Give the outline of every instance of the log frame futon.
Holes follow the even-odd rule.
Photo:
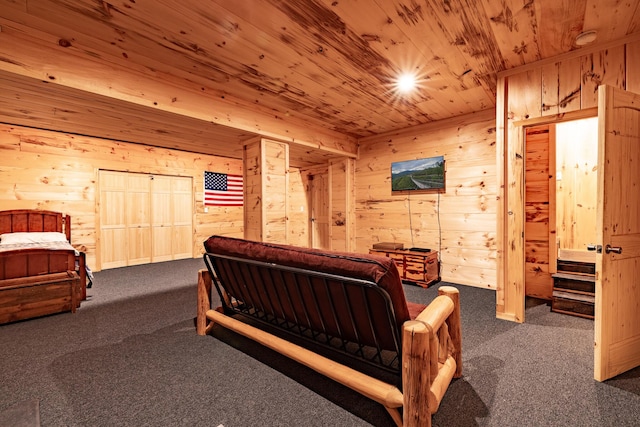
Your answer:
[[[459,292],[453,286],[440,286],[439,295],[427,306],[407,303],[398,272],[392,260],[372,255],[352,254],[257,242],[212,235],[205,243],[204,259],[207,269],[199,270],[196,328],[199,335],[207,335],[215,324],[228,328],[284,355],[382,404],[398,426],[431,426],[431,415],[436,412],[452,378],[462,376],[461,338]],[[311,339],[349,356],[393,370],[394,364],[381,363],[386,353],[395,353],[398,385],[372,376],[356,364],[346,364],[332,353],[314,351],[312,346],[298,345],[299,341],[252,325],[256,320],[302,338]],[[212,288],[217,290],[222,305],[214,310],[212,303]]]

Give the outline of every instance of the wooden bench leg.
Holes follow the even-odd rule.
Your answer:
[[[198,273],[197,294],[197,309],[196,330],[198,335],[207,335],[207,328],[208,320],[206,316],[206,312],[211,309],[211,300],[212,280],[209,271],[205,269],[201,269]]]

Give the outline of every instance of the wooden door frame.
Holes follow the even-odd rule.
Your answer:
[[[525,193],[524,169],[525,149],[525,128],[533,126],[571,121],[593,117],[597,117],[598,109],[596,107],[576,111],[514,122],[506,117],[497,116],[497,175],[499,179],[498,188],[497,250],[496,318],[521,323],[525,321],[525,258],[524,235],[525,211],[524,199]],[[500,88],[503,92],[505,87]]]

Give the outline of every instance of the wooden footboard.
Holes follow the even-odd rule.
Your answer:
[[[215,323],[230,329],[280,353],[368,397],[384,406],[398,426],[431,426],[431,415],[436,412],[452,378],[461,376],[462,367],[459,294],[457,289],[449,286],[442,286],[439,290],[439,295],[416,319],[405,323],[403,329],[402,358],[402,391],[395,386],[376,379],[269,333],[228,316],[217,310],[212,309],[211,302],[212,279],[207,269],[198,272],[198,294],[196,328],[199,335],[206,335]]]
[[[0,252],[0,324],[68,311],[75,312],[81,301],[82,293],[81,278],[75,270],[76,258],[74,250],[50,250],[37,248],[4,252]]]
[[[12,322],[63,312],[75,312],[79,304],[80,286],[80,279],[76,271],[47,274],[37,276],[0,280],[0,324]]]
[[[55,232],[64,233],[67,241],[71,244],[71,216],[57,212],[42,210],[19,209],[15,210],[0,211],[0,234],[18,232]],[[73,265],[61,267],[45,264],[37,265],[36,255],[28,255],[34,262],[29,261],[29,270],[19,274],[14,273],[20,269],[24,269],[27,264],[24,260],[4,264],[0,257],[0,279],[31,276],[39,274],[62,272],[69,270],[76,270],[76,264],[80,282],[79,290],[80,294],[79,305],[81,300],[86,300],[87,275],[86,270],[86,258],[84,252],[79,252],[79,255],[75,256]],[[34,273],[34,269],[40,270]]]

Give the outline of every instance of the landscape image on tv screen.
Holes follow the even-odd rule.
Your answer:
[[[444,155],[422,159],[393,162],[391,166],[392,180],[392,191],[419,190],[437,190],[444,189],[445,183]]]

